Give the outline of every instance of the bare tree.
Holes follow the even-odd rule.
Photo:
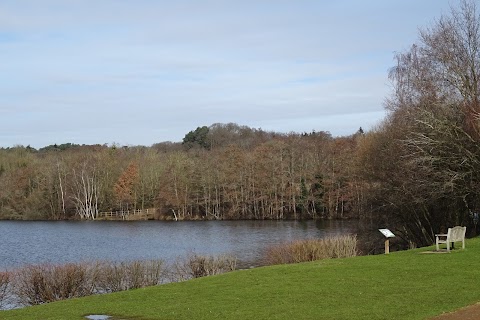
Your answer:
[[[458,9],[452,7],[449,15],[442,16],[429,27],[421,30],[419,42],[405,52],[395,54],[397,65],[391,69],[389,76],[393,83],[393,91],[385,106],[391,111],[382,128],[377,131],[377,144],[370,147],[378,152],[376,156],[389,164],[374,162],[376,166],[373,171],[384,171],[383,180],[372,181],[372,186],[379,191],[375,195],[379,211],[400,225],[405,238],[419,244],[430,244],[434,233],[442,227],[458,224],[472,224],[469,212],[478,210],[480,197],[478,186],[480,167],[480,122],[479,86],[480,76],[480,17],[474,2],[462,0]]]
[[[461,99],[461,109],[465,115],[465,124],[467,131],[471,134],[475,133],[478,137],[478,123],[480,111],[479,95],[480,91],[480,14],[477,10],[475,2],[462,0],[459,9],[452,8],[450,16],[443,16],[433,24],[432,28],[427,28],[421,31],[422,48],[423,54],[433,67],[431,70],[438,82],[438,87],[452,88],[449,92],[455,91]]]
[[[81,219],[94,220],[98,217],[98,181],[95,168],[94,167],[87,171],[87,163],[85,162],[79,172],[73,169],[74,182],[73,180],[73,201],[75,202],[76,212]]]
[[[393,111],[403,108],[412,109],[412,108],[431,109],[432,105],[454,108],[464,116],[464,127],[469,134],[479,137],[478,124],[480,117],[480,16],[474,1],[461,0],[459,9],[451,8],[451,13],[441,17],[430,26],[421,30],[419,43],[413,45],[408,51],[395,54],[397,65],[390,70],[389,76],[393,83],[394,92],[387,102],[387,108]]]

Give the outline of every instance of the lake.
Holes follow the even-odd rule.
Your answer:
[[[179,222],[167,221],[0,221],[0,270],[10,270],[30,264],[52,263],[56,264],[100,260],[123,261],[141,259],[162,259],[169,262],[193,252],[208,255],[230,254],[237,257],[240,267],[256,266],[260,264],[262,253],[267,246],[293,240],[312,238],[322,238],[338,234],[355,233],[357,222],[353,221],[183,221]]]

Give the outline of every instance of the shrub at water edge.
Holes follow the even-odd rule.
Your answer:
[[[264,260],[267,265],[294,263],[305,262],[331,258],[335,258],[352,257],[357,255],[357,239],[356,235],[342,235],[321,239],[316,239],[298,240],[277,245],[272,246],[266,249],[265,253]]]

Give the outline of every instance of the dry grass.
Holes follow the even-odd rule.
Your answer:
[[[356,235],[343,235],[321,239],[317,239],[299,240],[270,247],[266,250],[264,260],[267,265],[281,264],[296,263],[312,261],[331,258],[335,258],[352,257],[357,255],[357,240]]]

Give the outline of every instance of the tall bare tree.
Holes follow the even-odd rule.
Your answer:
[[[98,217],[98,204],[99,184],[97,174],[95,167],[89,169],[86,161],[80,170],[73,169],[73,193],[72,197],[75,204],[77,214],[81,219],[94,220]]]
[[[389,75],[393,83],[393,91],[386,104],[391,113],[377,132],[376,144],[370,145],[371,151],[378,150],[376,156],[386,163],[375,161],[373,171],[386,170],[383,179],[371,183],[379,192],[375,194],[381,212],[396,222],[407,240],[420,244],[429,244],[433,238],[433,234],[442,228],[456,224],[471,224],[470,212],[479,210],[480,192],[478,186],[480,167],[480,139],[479,106],[480,64],[480,17],[474,1],[463,0],[458,8],[451,8],[450,14],[442,16],[428,27],[421,30],[419,42],[413,45],[408,51],[396,54],[397,63]],[[366,168],[372,168],[371,164],[365,164]]]

